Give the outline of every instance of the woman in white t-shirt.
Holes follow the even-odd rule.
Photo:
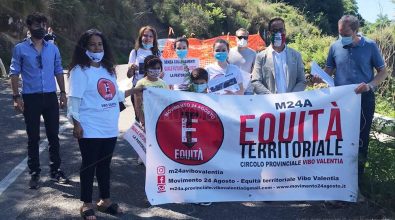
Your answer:
[[[144,60],[147,56],[152,55],[159,57],[161,56],[158,46],[157,36],[157,32],[153,27],[149,26],[145,26],[140,29],[138,38],[135,43],[135,48],[130,52],[129,59],[129,68],[127,74],[128,78],[133,77],[133,85],[136,85],[137,81],[144,77],[144,70],[143,72],[144,64]]]
[[[230,79],[230,80],[234,79],[237,81],[238,89],[237,91],[232,91],[229,89],[223,88],[226,94],[233,94],[244,95],[243,80],[240,70],[238,66],[231,64],[229,64],[227,60],[229,52],[229,43],[222,39],[217,39],[213,46],[214,53],[213,54],[217,62],[207,65],[205,68],[209,74],[209,85],[211,80],[217,79],[221,77],[226,77]],[[213,88],[209,88],[209,92],[213,92]],[[225,86],[226,82],[221,86]]]
[[[82,34],[75,48],[70,67],[69,77],[69,98],[68,115],[73,121],[74,127],[73,134],[78,140],[82,158],[82,163],[80,171],[81,201],[84,203],[80,209],[81,216],[85,219],[96,219],[92,202],[92,192],[95,172],[98,183],[100,200],[97,204],[98,211],[116,215],[122,212],[118,205],[110,201],[110,165],[118,134],[119,104],[123,100],[141,89],[134,88],[124,91],[118,90],[113,56],[102,33],[95,29],[91,29]]]

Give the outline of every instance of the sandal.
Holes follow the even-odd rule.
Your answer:
[[[82,206],[80,210],[80,214],[82,218],[82,219],[87,220],[88,218],[93,216],[96,220],[96,217],[93,209],[88,209],[84,211],[83,210]]]
[[[122,214],[122,211],[119,211],[119,205],[116,203],[112,203],[111,205],[107,206],[101,206],[97,205],[97,209],[98,211],[112,215],[115,215]]]

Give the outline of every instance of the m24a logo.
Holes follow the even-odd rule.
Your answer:
[[[198,165],[206,163],[213,158],[218,151],[223,142],[224,134],[223,124],[214,110],[200,103],[192,101],[180,101],[167,106],[161,113],[157,122],[156,129],[156,135],[159,146],[163,153],[170,159],[178,163],[188,165]]]
[[[291,101],[275,103],[276,110],[280,109],[299,108],[308,107],[312,107],[312,104],[309,99],[307,99],[303,100]]]

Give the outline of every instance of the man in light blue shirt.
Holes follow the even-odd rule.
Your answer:
[[[362,36],[358,35],[359,23],[358,19],[354,16],[350,15],[345,15],[338,21],[339,39],[331,45],[327,59],[325,70],[330,75],[335,74],[334,81],[336,86],[352,84],[358,84],[355,90],[356,93],[361,93],[361,107],[360,136],[359,161],[358,172],[360,178],[363,173],[368,151],[369,136],[375,107],[375,100],[374,91],[377,86],[386,78],[387,74],[383,58],[375,42]],[[376,68],[377,74],[373,75]]]
[[[31,37],[26,39],[15,46],[11,62],[10,71],[11,84],[13,92],[14,107],[18,110],[23,113],[25,121],[28,138],[28,166],[30,170],[31,178],[28,186],[33,189],[38,189],[40,173],[39,151],[40,129],[40,117],[43,116],[49,145],[50,173],[51,180],[61,183],[69,182],[63,172],[59,169],[61,161],[59,153],[59,140],[58,136],[59,130],[59,105],[62,108],[66,105],[67,101],[60,53],[56,45],[48,43],[44,39],[47,20],[45,16],[39,13],[35,13],[27,16],[26,23],[31,34]],[[55,77],[60,89],[60,93],[59,104],[56,91],[56,86]],[[19,74],[22,78],[22,97],[19,93]]]

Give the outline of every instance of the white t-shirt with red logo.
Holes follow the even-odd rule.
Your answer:
[[[104,67],[92,67],[81,69],[81,66],[77,66],[70,72],[69,85],[69,96],[79,98],[81,98],[81,104],[79,108],[79,115],[80,123],[83,129],[83,138],[104,138],[117,137],[119,132],[118,130],[119,108],[119,101],[124,101],[124,94],[118,91],[118,87],[115,75],[111,75]]]

